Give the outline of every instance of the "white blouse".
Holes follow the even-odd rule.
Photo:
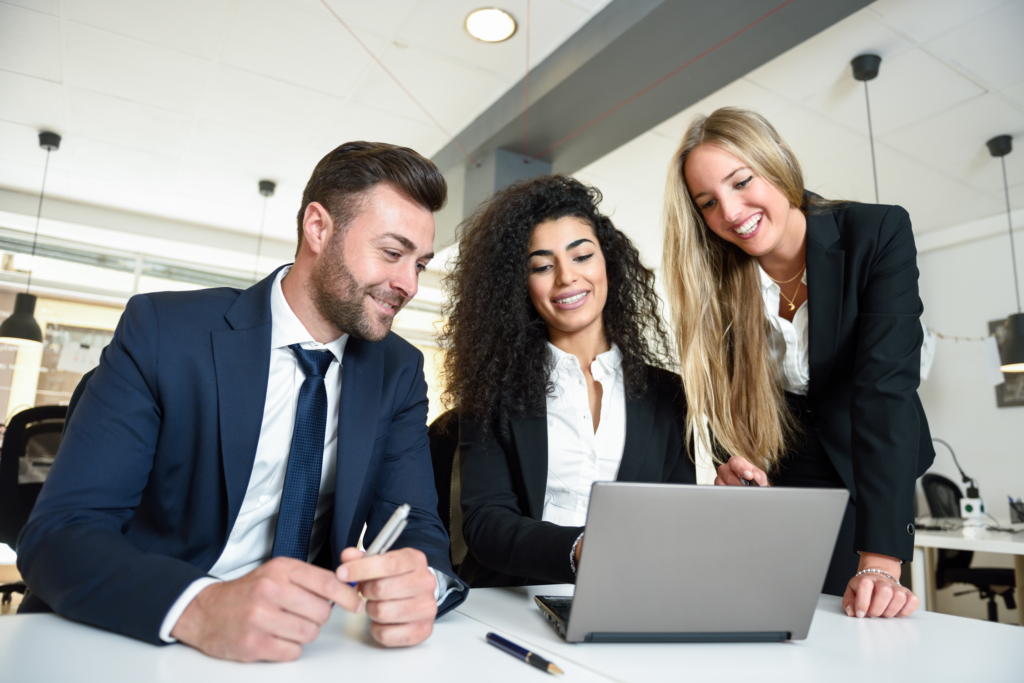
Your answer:
[[[620,352],[616,346],[598,356],[591,365],[592,376],[602,387],[601,415],[598,429],[595,434],[584,374],[576,357],[560,350],[548,343],[554,362],[552,374],[555,391],[547,397],[548,470],[542,519],[562,526],[585,526],[592,484],[597,481],[612,481],[616,479],[624,448],[626,421],[625,398]]]
[[[780,288],[767,274],[760,266],[761,289],[771,329],[768,338],[770,351],[780,373],[785,391],[801,395],[807,395],[809,383],[808,305],[806,301],[796,310],[792,323],[779,315]],[[807,274],[805,268],[801,281],[806,288],[807,282]]]

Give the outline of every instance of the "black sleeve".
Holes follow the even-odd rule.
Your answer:
[[[513,458],[528,457],[532,454],[516,453],[512,445],[505,447],[487,430],[469,420],[462,420],[460,432],[461,494],[464,537],[470,552],[483,567],[505,574],[553,583],[575,583],[569,559],[573,544],[583,531],[583,527],[565,527],[531,518],[525,514],[525,496],[517,462],[512,462]]]
[[[919,295],[915,244],[908,213],[895,205],[884,216],[879,226],[875,252],[867,263],[867,275],[863,289],[859,294],[859,312],[851,398],[852,462],[857,493],[855,549],[910,560],[913,548],[913,537],[907,526],[914,522],[913,504],[921,423],[915,400],[920,381],[920,351],[924,337],[920,320],[923,308]]]

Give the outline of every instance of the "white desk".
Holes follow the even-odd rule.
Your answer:
[[[157,647],[88,627],[49,614],[0,617],[0,679],[44,683],[74,681],[223,683],[240,679],[248,683],[329,680],[440,682],[483,679],[488,683],[557,680],[484,643],[485,632],[494,630],[554,661],[566,672],[565,682],[682,680],[820,682],[862,681],[884,676],[885,680],[936,680],[1019,681],[1024,675],[1024,629],[923,612],[901,620],[853,620],[840,613],[838,598],[822,597],[808,640],[789,643],[735,644],[565,644],[533,606],[533,594],[564,594],[572,587],[546,587],[525,589],[478,589],[461,608],[437,622],[432,638],[418,647],[389,651],[374,644],[367,634],[365,616],[351,616],[338,608],[316,642],[306,647],[300,661],[284,664],[240,664],[214,660],[182,645]]]
[[[1018,617],[1020,625],[1024,627],[1024,604],[1020,600],[1024,586],[1024,532],[1013,534],[1005,532],[991,531],[976,527],[966,527],[951,531],[916,530],[912,574],[913,585],[915,590],[922,599],[926,610],[934,610],[934,581],[935,569],[925,551],[926,548],[944,548],[956,550],[1009,554],[1014,556],[1017,591],[1015,595],[1018,599]],[[1013,524],[1012,529],[1024,529],[1024,524]],[[940,520],[930,520],[926,520],[933,525]],[[962,519],[948,520],[961,524]]]

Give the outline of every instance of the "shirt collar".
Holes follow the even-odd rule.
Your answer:
[[[592,374],[596,372],[603,376],[607,376],[615,373],[621,365],[622,357],[617,345],[612,344],[610,350],[598,355],[591,367]],[[577,358],[573,355],[565,352],[547,341],[548,348],[554,359],[556,369],[560,366],[575,368],[580,368],[580,364]]]
[[[315,350],[327,350],[333,354],[340,364],[342,360],[346,344],[349,338],[349,334],[344,334],[339,338],[325,344],[316,342],[289,305],[283,293],[282,282],[284,277],[290,270],[290,266],[285,266],[278,274],[273,284],[270,299],[272,318],[271,349],[285,348],[293,344],[300,344],[304,349]]]

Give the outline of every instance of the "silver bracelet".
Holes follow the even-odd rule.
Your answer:
[[[882,570],[874,568],[866,568],[857,572],[854,577],[855,578],[868,573],[880,574],[895,582],[897,586],[902,586],[899,580],[895,579],[892,575]]]
[[[578,545],[583,537],[585,532],[579,535],[572,546],[569,557],[570,563],[571,568],[574,575],[576,574],[577,570],[575,562],[575,555],[576,549]]]

